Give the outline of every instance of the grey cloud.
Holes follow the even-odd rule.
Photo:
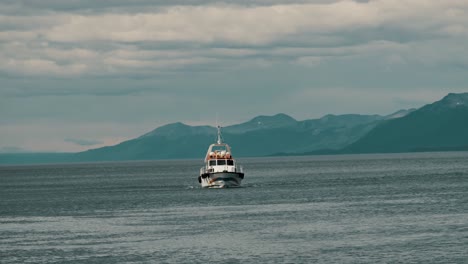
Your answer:
[[[234,59],[260,59],[274,61],[282,57],[290,61],[306,56],[331,57],[345,56],[357,46],[367,46],[378,41],[408,43],[446,37],[436,34],[455,34],[446,42],[462,40],[464,30],[468,23],[456,10],[467,9],[468,5],[439,3],[424,11],[427,15],[418,10],[418,4],[407,4],[414,9],[395,8],[393,2],[381,1],[357,5],[350,2],[320,1],[308,1],[306,5],[287,5],[272,7],[266,5],[267,0],[261,8],[240,7],[217,5],[171,9],[169,13],[161,12],[132,15],[109,12],[101,14],[77,15],[70,13],[60,13],[40,16],[0,17],[4,24],[11,28],[27,25],[40,25],[40,29],[27,30],[29,26],[19,31],[0,32],[5,47],[0,51],[0,70],[8,75],[27,76],[118,76],[143,77],[156,74],[208,69],[215,70],[222,64],[229,65]],[[304,47],[305,54],[278,54],[276,50],[289,47]],[[159,52],[145,57],[121,56],[120,51],[138,53]],[[39,6],[60,6],[57,0],[43,3],[34,2]],[[243,49],[249,52],[218,52],[221,48]],[[123,0],[94,5],[126,5]],[[316,6],[309,3],[325,3],[334,2],[334,6]],[[73,1],[67,4],[86,5],[89,1]],[[262,24],[278,20],[285,23],[275,22],[265,29]],[[440,8],[445,9],[441,16],[432,17]],[[216,14],[227,15],[226,19],[218,20]],[[346,14],[355,12],[362,15],[350,16]],[[136,1],[135,5],[147,3],[146,1]],[[300,15],[284,16],[289,12]],[[210,22],[211,27],[206,27],[206,22]],[[141,27],[149,22],[148,28]],[[27,0],[19,3],[30,4]],[[232,20],[228,16],[240,18]],[[211,3],[194,1],[200,4]],[[173,57],[173,53],[182,53]],[[450,25],[458,23],[456,27]],[[276,14],[277,18],[271,19]]]
[[[216,119],[214,114],[206,109],[235,109],[222,119],[226,122],[246,120],[257,114],[289,113],[299,118],[310,118],[329,113],[350,113],[383,114],[437,99],[449,92],[467,90],[466,68],[468,64],[466,45],[468,41],[468,2],[456,0],[438,1],[300,1],[253,0],[227,1],[202,0],[182,1],[117,0],[113,1],[63,0],[8,0],[0,2],[0,132],[7,141],[13,131],[21,132],[15,139],[27,149],[49,148],[47,138],[58,140],[63,149],[83,143],[101,143],[79,141],[83,138],[96,138],[109,144],[121,137],[123,128],[146,124],[151,130],[155,125],[177,121],[203,122]],[[107,121],[120,129],[103,128],[99,137],[93,128]],[[42,138],[27,136],[29,130]],[[113,132],[112,141],[104,136]],[[88,123],[87,128],[76,124]],[[27,125],[37,123],[32,128]]]
[[[43,0],[39,1],[33,0],[7,0],[2,3],[4,10],[11,10],[17,14],[24,13],[28,13],[40,11],[47,12],[47,11],[66,12],[97,13],[110,11],[117,12],[146,12],[150,10],[157,10],[157,8],[175,6],[188,6],[215,5],[230,5],[253,6],[259,6],[283,4],[326,3],[338,2],[340,0],[290,0],[286,1],[282,0],[173,0],[169,1],[165,0],[131,0],[133,1],[123,0],[97,1],[93,0],[69,0],[65,1],[59,0]],[[355,2],[363,2],[362,0],[358,0]]]
[[[174,13],[187,21],[197,24],[190,30],[191,35],[172,35],[164,39],[146,37],[157,28],[149,27],[139,35],[127,38],[123,32],[119,38],[107,33],[124,31],[113,23],[114,18],[154,22],[153,17],[159,18],[160,12],[146,12],[144,17],[133,16],[131,12],[122,14],[112,10],[100,10],[105,7],[126,7],[129,1],[8,1],[9,5],[27,5],[31,8],[51,8],[57,11],[31,16],[0,17],[12,29],[21,29],[17,35],[12,31],[4,32],[0,60],[1,96],[16,97],[95,95],[105,97],[151,94],[169,94],[181,91],[185,94],[209,94],[217,90],[211,86],[220,86],[241,90],[245,87],[262,87],[264,91],[279,90],[284,87],[312,85],[319,87],[347,86],[354,87],[409,87],[413,85],[426,87],[466,85],[463,74],[457,71],[448,73],[440,70],[450,67],[461,68],[468,64],[468,56],[464,47],[467,37],[462,34],[468,23],[464,17],[452,10],[466,10],[468,6],[455,1],[431,3],[425,11],[418,10],[418,2],[410,5],[409,11],[392,1],[371,1],[361,5],[346,4],[340,8],[320,7],[324,10],[309,5],[308,13],[300,6],[289,5],[278,11],[301,11],[304,18],[282,17],[289,25],[278,23],[256,32],[257,20],[265,24],[272,19],[267,16],[277,11],[269,5],[282,1],[254,1],[263,8],[253,10],[254,5],[239,1],[236,6],[224,5],[219,2],[203,1],[184,2],[185,4],[200,5],[199,9],[187,6]],[[225,25],[223,19],[216,20],[216,14],[229,14],[230,11],[251,18],[252,24],[234,20]],[[206,14],[200,11],[211,11],[217,25],[204,24]],[[354,11],[347,8],[356,8],[358,13],[369,16],[357,19],[345,15]],[[228,27],[241,32],[238,39],[225,32]],[[337,1],[290,1],[286,3],[334,3]],[[75,15],[74,10],[89,8],[97,12]],[[154,4],[170,7],[175,2],[160,1]],[[147,5],[149,1],[131,2],[137,7]],[[110,28],[109,32],[93,32],[102,26]],[[131,33],[141,27],[137,23],[127,29]],[[329,22],[320,21],[321,17],[328,17]],[[173,28],[163,25],[161,31]],[[279,79],[279,73],[289,73]],[[446,31],[453,35],[440,35]],[[434,18],[438,11],[443,14]],[[449,26],[458,23],[458,28]],[[42,25],[37,28],[29,25]]]

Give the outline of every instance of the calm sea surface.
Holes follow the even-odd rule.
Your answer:
[[[28,166],[0,166],[0,263],[263,263],[468,263],[468,152],[453,153],[329,156],[240,159],[246,172],[243,188],[229,189],[201,189],[196,181],[202,160],[158,161]]]

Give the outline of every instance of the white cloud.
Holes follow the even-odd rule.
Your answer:
[[[50,18],[44,17],[44,24],[49,27],[40,31],[48,40],[63,42],[98,41],[136,42],[147,41],[163,42],[167,41],[198,42],[202,43],[223,42],[246,44],[267,44],[278,40],[290,35],[314,32],[329,32],[362,28],[375,28],[381,26],[391,26],[413,30],[426,30],[443,27],[449,24],[467,24],[467,19],[464,14],[468,5],[465,1],[413,1],[382,0],[365,3],[359,3],[351,1],[343,1],[326,4],[300,4],[261,6],[179,6],[169,7],[158,13],[81,15],[72,14],[69,16],[57,15],[60,22],[50,27]],[[40,21],[40,18],[33,18],[33,22]]]
[[[13,40],[14,41],[22,41],[20,42],[27,41],[32,41],[37,39],[39,35],[39,33],[38,32],[30,31],[17,31],[11,30],[9,31],[0,31],[0,41],[4,41],[5,42]]]
[[[72,15],[65,21],[43,32],[44,36],[51,41],[67,42],[86,41],[108,41],[130,42],[153,41],[159,42],[170,41],[185,41],[205,43],[218,42],[224,42],[244,44],[266,44],[279,39],[287,35],[300,32],[337,30],[362,26],[373,26],[379,19],[377,15],[377,9],[368,4],[361,4],[350,1],[344,1],[339,3],[327,4],[282,5],[253,7],[227,6],[180,6],[168,8],[163,12],[157,13],[123,14],[108,14],[88,16],[78,15]]]

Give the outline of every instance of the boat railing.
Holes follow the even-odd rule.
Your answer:
[[[212,166],[207,165],[200,168],[200,175],[208,172],[213,171],[213,166]],[[235,171],[243,173],[243,166],[236,164],[233,166],[235,167]],[[226,168],[233,165],[220,165],[225,167],[227,167]]]

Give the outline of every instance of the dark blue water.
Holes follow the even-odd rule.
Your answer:
[[[242,189],[200,189],[196,178],[203,161],[195,160],[111,163],[0,167],[0,263],[268,263],[468,263],[468,152],[454,153],[435,153],[242,159],[246,175]]]

